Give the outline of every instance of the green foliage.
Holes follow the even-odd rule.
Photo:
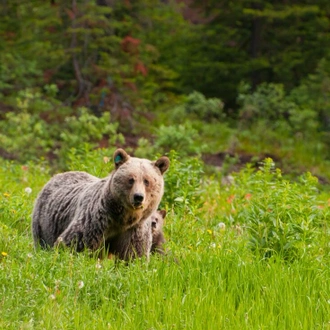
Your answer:
[[[0,89],[10,94],[29,87],[34,87],[43,83],[42,75],[45,71],[52,72],[53,68],[61,66],[67,57],[64,51],[66,38],[62,35],[63,30],[60,30],[61,20],[60,16],[56,14],[56,7],[51,7],[48,2],[39,1],[32,3],[28,1],[19,1],[15,0],[8,3],[1,3],[0,7],[3,14],[3,18],[0,24],[0,30],[4,32],[0,36],[0,48],[6,50],[1,52],[0,71]],[[59,32],[56,37],[55,31]]]
[[[328,57],[322,59],[319,63],[315,73],[311,74],[296,88],[292,90],[289,96],[293,101],[301,107],[312,109],[317,114],[318,122],[318,128],[322,131],[321,140],[328,147],[324,148],[329,151],[326,153],[328,160],[330,157],[330,107],[330,61]],[[296,116],[301,116],[298,112]]]
[[[27,87],[32,87],[35,82],[35,78],[41,75],[41,71],[38,69],[36,60],[32,61],[28,61],[22,57],[22,55],[10,53],[5,53],[1,55],[0,68],[0,90],[17,89]]]
[[[200,93],[195,91],[187,96],[187,99],[185,105],[185,109],[187,114],[193,114],[199,119],[209,121],[215,118],[219,120],[224,118],[223,108],[224,104],[219,99],[215,98],[211,98],[207,99],[204,95]]]
[[[263,121],[269,129],[275,129],[282,133],[289,134],[300,132],[302,132],[307,135],[315,133],[318,125],[317,120],[317,113],[311,108],[296,103],[286,96],[283,85],[275,84],[260,84],[252,94],[248,85],[242,84],[238,96],[238,101],[241,106],[240,115],[243,126],[247,127],[259,121]]]
[[[0,143],[5,150],[13,155],[23,161],[40,156],[45,156],[54,146],[54,142],[51,138],[51,132],[44,121],[40,121],[39,117],[25,112],[19,113],[10,112],[6,114],[5,121],[0,122],[1,133],[0,134]]]
[[[197,140],[198,134],[197,129],[196,131],[188,121],[184,124],[180,125],[175,125],[167,126],[161,125],[157,131],[157,136],[154,143],[155,150],[159,152],[167,152],[173,149],[178,150],[183,157],[189,154],[195,154],[201,152],[201,147],[196,140]]]
[[[146,1],[137,1],[133,4],[116,1],[110,4],[98,2],[94,0],[68,3],[60,0],[54,4],[38,0],[33,3],[26,1],[13,1],[8,3],[0,3],[0,11],[5,14],[0,24],[0,48],[7,51],[1,52],[0,71],[0,90],[5,91],[6,96],[14,95],[20,90],[29,87],[42,87],[45,83],[59,86],[58,98],[68,104],[77,102],[81,105],[90,106],[109,111],[115,102],[121,107],[129,103],[144,110],[147,106],[152,108],[156,102],[164,101],[166,97],[163,88],[169,88],[175,74],[170,69],[157,63],[159,51],[145,39],[146,21],[154,22],[156,13],[150,9],[160,7],[165,8],[169,7],[154,0]]]
[[[163,204],[176,209],[187,210],[192,212],[199,208],[201,201],[200,197],[201,191],[201,187],[200,183],[202,178],[203,168],[201,161],[197,158],[183,158],[180,152],[172,150],[168,155],[171,163],[169,169],[166,173],[165,182],[165,191],[162,203]]]
[[[107,148],[100,148],[94,149],[90,144],[86,143],[85,145],[78,147],[80,148],[73,147],[67,150],[65,157],[66,161],[66,169],[73,171],[84,171],[88,172],[93,175],[99,177],[105,177],[114,169],[112,156],[117,147]]]
[[[144,136],[136,153],[148,155],[178,149],[183,156],[222,151],[261,153],[271,152],[302,168],[309,166],[308,157],[314,167],[326,167],[325,161],[329,156],[329,49],[328,18],[329,8],[323,0],[296,4],[274,4],[270,1],[250,4],[241,1],[223,4],[213,1],[206,4],[196,0],[189,4],[189,11],[182,3],[152,0],[126,1],[78,1],[34,2],[14,0],[0,3],[0,10],[4,14],[0,24],[0,57],[0,105],[1,151],[6,155],[23,161],[47,155],[50,159],[60,157],[65,164],[66,150],[89,143],[93,146],[111,144],[119,137],[118,130]],[[237,87],[242,80],[248,82],[241,87],[237,98]],[[240,116],[237,124],[237,112]]]
[[[44,157],[49,153],[57,154],[58,158],[58,165],[65,167],[66,157],[67,151],[71,148],[75,148],[80,149],[85,143],[89,143],[91,147],[96,147],[101,140],[105,138],[108,144],[113,144],[118,141],[123,142],[123,136],[117,132],[118,123],[111,123],[109,112],[104,112],[99,118],[92,114],[85,108],[80,108],[75,115],[67,116],[71,110],[58,104],[58,102],[51,97],[43,96],[39,91],[25,90],[20,92],[17,98],[16,105],[21,112],[8,112],[5,116],[5,120],[0,121],[0,143],[5,150],[22,161]],[[56,93],[56,87],[50,85],[45,87],[50,95]]]
[[[155,137],[153,143],[145,138],[141,138],[138,143],[138,147],[135,151],[135,154],[140,157],[147,157],[151,156],[156,153],[167,153],[171,150],[177,150],[183,158],[184,158],[190,155],[197,155],[201,153],[207,146],[201,141],[199,137],[199,133],[193,126],[191,122],[187,121],[183,124],[177,125],[172,125],[166,126],[161,124],[159,128],[158,127],[155,133]]]
[[[64,145],[69,148],[74,147],[79,149],[80,145],[86,142],[97,142],[101,140],[104,135],[108,136],[108,140],[110,144],[114,144],[121,136],[117,134],[118,123],[110,123],[110,113],[105,112],[99,117],[89,113],[86,108],[81,108],[77,116],[71,116],[65,118],[65,128],[60,134],[60,138]],[[120,143],[123,143],[123,139],[121,139]]]
[[[238,212],[236,220],[245,227],[249,236],[249,247],[258,255],[268,257],[276,253],[286,260],[291,260],[303,257],[305,253],[310,254],[313,249],[317,248],[319,238],[322,232],[329,214],[329,210],[324,210],[321,204],[316,203],[317,191],[316,187],[317,179],[308,173],[300,178],[298,182],[291,183],[283,178],[279,169],[275,170],[273,161],[269,157],[255,174],[250,171],[243,171],[235,177],[235,186],[231,192],[237,194],[240,190],[249,191],[247,203],[245,207]]]
[[[296,86],[311,72],[315,69],[320,59],[329,53],[329,36],[327,29],[329,22],[329,6],[325,0],[312,1],[296,1],[288,3],[275,3],[271,0],[251,2],[242,1],[230,2],[209,1],[206,5],[203,1],[196,0],[193,7],[196,11],[205,15],[194,15],[191,21],[201,23],[192,25],[186,40],[186,57],[189,61],[172,61],[174,69],[179,75],[180,86],[185,93],[197,90],[209,97],[219,97],[232,107],[236,96],[236,90],[241,80],[247,81],[254,87],[263,82],[271,82],[283,84],[289,90]]]

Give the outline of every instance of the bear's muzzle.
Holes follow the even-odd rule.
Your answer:
[[[142,193],[135,193],[133,196],[133,205],[134,209],[136,209],[143,208],[144,196]]]

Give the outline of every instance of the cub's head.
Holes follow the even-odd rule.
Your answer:
[[[145,214],[149,216],[157,207],[163,195],[164,189],[164,181],[163,176],[169,166],[170,162],[168,158],[164,156],[155,161],[153,161],[146,159],[131,157],[122,149],[117,149],[114,154],[113,158],[115,166],[115,170],[112,177],[111,184],[111,191],[126,209],[136,210],[143,209]]]
[[[156,234],[161,231],[164,224],[164,220],[166,216],[166,210],[158,210],[152,214],[151,217],[151,226],[153,235]]]

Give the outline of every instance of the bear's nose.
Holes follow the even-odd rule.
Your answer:
[[[140,205],[143,201],[144,199],[144,195],[140,193],[136,193],[136,195],[135,193],[133,197],[134,201],[134,204]]]

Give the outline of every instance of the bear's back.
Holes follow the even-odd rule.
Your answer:
[[[78,202],[80,197],[89,186],[99,182],[100,179],[84,172],[73,171],[57,174],[51,178],[41,191],[36,201],[33,214],[33,234],[35,241],[39,241],[42,246],[53,246],[56,239],[68,226],[73,219],[76,211]]]

